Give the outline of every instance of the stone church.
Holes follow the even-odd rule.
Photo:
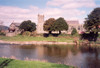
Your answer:
[[[83,25],[79,24],[79,21],[77,20],[66,20],[66,22],[69,26],[69,27],[68,31],[62,31],[62,33],[72,34],[71,33],[72,29],[75,28],[76,28],[76,29],[78,32],[79,33],[83,31]],[[38,34],[45,33],[45,31],[43,29],[43,25],[45,21],[44,19],[44,15],[38,15],[38,21],[37,28],[37,32]]]
[[[83,26],[79,24],[79,21],[77,20],[72,20],[68,21],[67,19],[66,23],[68,23],[69,27],[68,31],[62,31],[62,33],[72,34],[71,33],[72,29],[75,28],[76,28],[76,30],[80,33],[82,30],[83,32]],[[20,23],[18,23],[12,22],[8,30],[9,30],[7,34],[6,32],[6,36],[15,36],[20,33],[19,27],[20,25]],[[44,19],[44,15],[39,15],[38,13],[38,18],[37,31],[36,29],[37,34],[40,34],[47,33],[47,32],[43,30],[43,26],[45,21]]]

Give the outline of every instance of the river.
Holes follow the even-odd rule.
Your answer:
[[[0,57],[4,56],[8,57],[15,56],[17,59],[24,60],[25,58],[38,60],[42,61],[43,60],[48,61],[46,62],[58,63],[69,65],[76,66],[80,68],[100,68],[100,47],[96,47],[82,46],[79,47],[74,45],[40,45],[42,46],[38,45],[14,45],[4,44],[0,44]]]

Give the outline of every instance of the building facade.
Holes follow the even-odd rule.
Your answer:
[[[83,30],[83,25],[78,23],[80,22],[77,20],[71,20],[67,21],[69,20],[65,21],[68,23],[69,27],[68,31],[67,32],[68,34],[72,34],[71,33],[74,27],[76,29],[78,33],[82,32]]]
[[[15,22],[11,23],[11,24],[9,28],[9,32],[18,32],[19,30],[20,23],[13,23]]]
[[[6,36],[15,36],[21,33],[20,28],[19,30],[20,23],[16,23],[14,22],[12,23],[11,24],[9,28],[8,29],[8,33],[7,31]]]
[[[79,24],[79,21],[77,20],[70,20],[68,21],[67,19],[66,23],[70,26],[69,27],[68,31],[62,31],[62,33],[64,33],[71,34],[72,30],[74,29],[72,28],[76,28],[76,29],[79,33],[83,31],[83,26]],[[36,30],[37,34],[40,34],[47,33],[47,32],[43,30],[43,26],[45,21],[44,19],[44,15],[39,15],[38,13],[38,23],[36,28],[38,29]],[[19,29],[20,23],[16,23],[15,22],[11,23],[11,24],[9,28],[9,32],[6,34],[11,36],[11,34],[17,35],[16,34],[20,33],[20,30]]]
[[[78,32],[79,33],[83,31],[83,25],[79,24],[79,21],[77,20],[67,20],[66,22],[69,26],[69,27],[68,31],[62,31],[62,33],[64,33],[71,34],[71,33],[73,29],[73,28],[77,28],[76,29]],[[38,19],[37,30],[38,35],[39,34],[43,33],[42,34],[47,32],[43,30],[43,25],[45,21],[44,20],[44,15],[38,15]]]

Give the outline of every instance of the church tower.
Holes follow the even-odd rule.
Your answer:
[[[44,21],[44,15],[39,15],[38,13],[38,20],[37,29],[37,33],[40,34],[44,33],[43,27]]]

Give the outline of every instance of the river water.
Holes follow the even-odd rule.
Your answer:
[[[100,47],[95,47],[83,46],[79,47],[74,45],[59,45],[61,46],[55,45],[43,45],[41,46],[37,45],[39,46],[35,45],[12,45],[4,44],[0,44],[0,57],[4,56],[9,57],[14,56],[18,59],[23,60],[26,58],[30,59],[41,60],[41,61],[44,60],[49,62],[58,63],[69,65],[76,66],[79,68],[100,68]]]

